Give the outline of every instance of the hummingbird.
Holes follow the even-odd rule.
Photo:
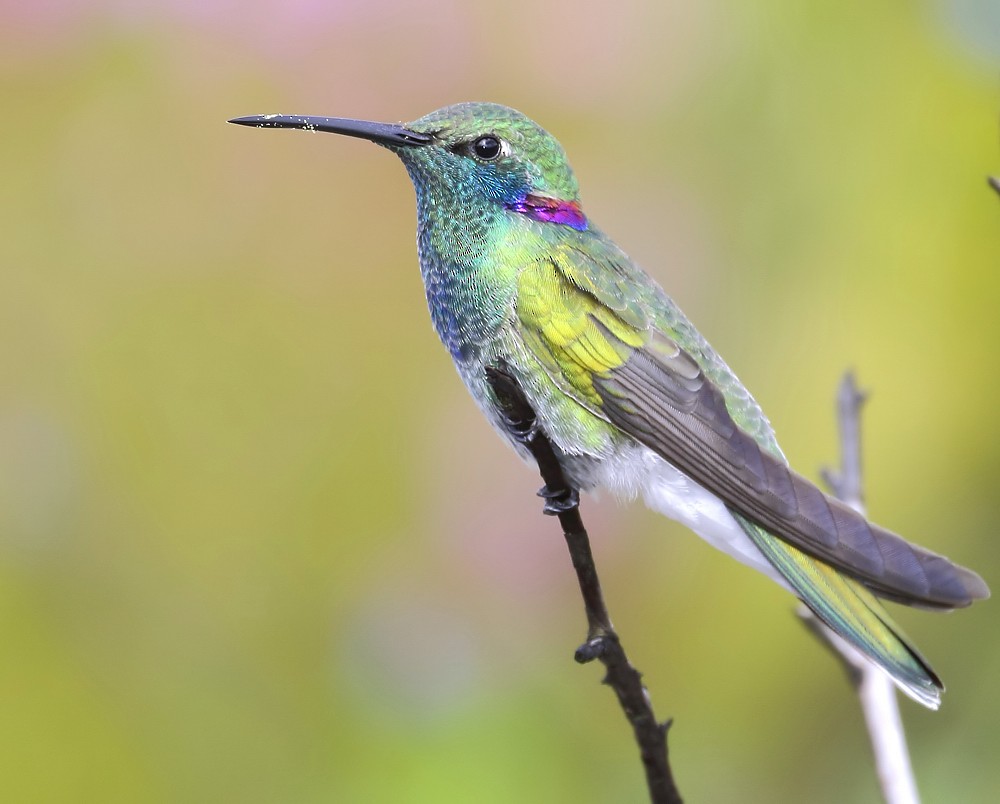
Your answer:
[[[532,459],[522,440],[512,433],[488,375],[499,368],[519,385],[575,492],[604,487],[626,500],[641,496],[650,508],[687,526],[709,543],[769,577],[799,598],[820,620],[890,676],[902,692],[931,709],[939,707],[943,683],[882,606],[881,599],[929,609],[951,610],[990,596],[987,585],[976,573],[873,523],[790,468],[766,416],[746,388],[662,288],[584,214],[574,173],[559,142],[530,118],[502,105],[474,102],[447,106],[406,124],[308,116],[260,115],[229,120],[238,125],[330,132],[368,140],[391,150],[403,162],[416,191],[418,258],[432,323],[470,393],[493,426],[527,460]]]

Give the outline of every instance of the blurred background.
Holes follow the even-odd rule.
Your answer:
[[[808,476],[838,458],[832,400],[841,371],[852,366],[872,396],[863,421],[869,512],[879,522],[977,569],[998,588],[1000,205],[984,177],[1000,171],[1000,6],[987,0],[779,3],[621,1],[604,9],[572,3],[361,2],[55,1],[0,4],[0,104],[5,122],[0,161],[0,796],[4,801],[251,802],[639,801],[646,793],[631,735],[598,667],[574,665],[585,619],[557,523],[540,515],[536,471],[520,463],[483,422],[430,328],[415,260],[413,190],[393,156],[360,140],[228,127],[229,116],[276,112],[409,120],[456,100],[493,100],[520,108],[558,136],[572,158],[588,214],[666,287],[768,410],[791,461]],[[861,714],[841,669],[793,617],[790,596],[668,521],[604,498],[584,504],[612,615],[662,717],[674,717],[670,754],[681,789],[691,801],[878,801]],[[999,784],[1000,610],[995,600],[951,616],[894,610],[950,687],[938,714],[902,701],[918,782],[927,801],[993,802]]]

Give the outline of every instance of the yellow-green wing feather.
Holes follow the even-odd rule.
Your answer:
[[[601,406],[601,399],[593,385],[593,378],[623,365],[635,350],[645,344],[649,333],[622,319],[620,310],[614,310],[600,300],[593,285],[588,283],[589,290],[584,290],[553,260],[543,260],[528,266],[519,274],[516,312],[521,326],[519,330],[530,352],[543,366],[552,379],[566,392],[592,408]]]

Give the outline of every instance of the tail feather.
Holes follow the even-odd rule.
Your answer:
[[[748,520],[734,513],[737,520],[754,543],[818,618],[887,673],[905,694],[931,709],[938,709],[944,688],[942,682],[892,619],[873,593],[862,584],[776,538]]]

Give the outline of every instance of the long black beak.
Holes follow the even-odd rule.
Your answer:
[[[235,118],[227,121],[239,125],[258,127],[289,128],[336,133],[348,136],[362,138],[382,145],[418,147],[426,145],[434,141],[434,136],[412,131],[400,125],[349,119],[312,116],[290,116],[273,114],[251,116]]]

